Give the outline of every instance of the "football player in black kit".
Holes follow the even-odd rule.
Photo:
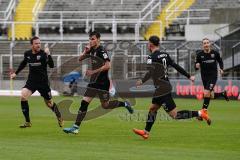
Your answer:
[[[108,75],[108,71],[110,68],[110,60],[108,55],[106,51],[100,43],[100,33],[94,31],[89,34],[89,43],[85,48],[83,52],[80,56],[79,61],[81,61],[87,58],[91,59],[92,66],[92,70],[87,70],[86,75],[90,77],[90,82],[82,100],[81,103],[75,123],[72,127],[68,128],[64,128],[63,132],[67,133],[78,134],[81,123],[86,115],[88,107],[88,106],[95,96],[99,97],[101,102],[101,106],[105,109],[112,109],[120,107],[125,107],[131,114],[133,113],[133,109],[128,101],[122,102],[117,100],[109,101],[109,93],[110,81]]]
[[[39,37],[33,37],[30,41],[31,45],[31,49],[26,51],[24,54],[24,59],[23,59],[15,73],[11,73],[10,77],[12,78],[12,79],[16,77],[20,71],[24,69],[27,64],[28,64],[29,68],[29,73],[28,78],[25,85],[22,89],[21,94],[21,106],[23,114],[25,118],[25,122],[24,124],[20,126],[20,128],[24,128],[31,127],[31,123],[30,119],[29,112],[28,98],[36,91],[38,91],[44,99],[44,100],[46,104],[56,115],[58,122],[59,126],[62,127],[63,125],[63,120],[56,104],[53,102],[51,94],[51,90],[49,84],[47,71],[47,67],[48,65],[51,69],[52,68],[54,67],[54,63],[50,54],[49,48],[45,46],[45,50],[41,50],[41,43]]]
[[[195,66],[197,70],[200,69],[201,71],[201,76],[204,88],[204,102],[202,107],[202,111],[208,114],[207,110],[210,102],[210,99],[213,98],[215,99],[219,97],[224,97],[228,102],[229,100],[229,99],[226,93],[226,91],[224,91],[220,93],[214,93],[213,89],[217,81],[218,72],[218,68],[217,63],[219,64],[220,69],[220,73],[222,76],[223,72],[223,63],[222,59],[217,51],[211,49],[211,46],[210,41],[207,37],[202,40],[202,44],[203,50],[198,51],[196,58],[195,65],[197,66]],[[209,125],[211,124],[211,121],[208,121]],[[201,120],[201,119],[202,118],[198,119]]]
[[[177,111],[176,105],[172,97],[170,89],[166,94],[161,93],[161,90],[163,90],[165,85],[169,85],[171,88],[171,85],[168,78],[168,67],[171,66],[173,67],[179,72],[185,76],[192,81],[194,81],[195,77],[194,76],[190,76],[185,70],[174,62],[166,52],[161,52],[159,49],[159,38],[156,36],[151,36],[149,39],[148,45],[148,49],[149,49],[151,53],[148,57],[147,64],[148,66],[149,64],[148,71],[142,79],[137,81],[136,85],[139,86],[151,78],[153,81],[156,89],[154,95],[152,99],[152,103],[149,108],[150,108],[149,111],[145,128],[144,130],[134,129],[133,130],[134,133],[141,136],[142,138],[146,139],[149,137],[149,133],[156,119],[157,112],[160,107],[163,106],[165,111],[174,119],[187,119],[195,117],[201,117],[206,120],[209,118],[206,115],[200,111],[193,111],[187,110]],[[165,83],[162,86],[161,83]],[[160,66],[164,67],[162,68],[162,70]],[[164,72],[161,71],[164,70]]]

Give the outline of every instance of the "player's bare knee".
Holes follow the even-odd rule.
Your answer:
[[[32,92],[26,88],[23,88],[21,91],[21,100],[23,101],[27,101],[28,97],[31,96]]]
[[[51,108],[53,106],[53,102],[50,100],[45,100],[45,103],[47,107]]]
[[[108,103],[103,103],[101,104],[102,108],[107,109],[108,109]]]
[[[27,98],[22,96],[21,96],[20,100],[23,101],[27,101]]]
[[[209,90],[205,90],[204,93],[204,97],[210,97],[211,96],[211,92]]]
[[[21,97],[21,101],[27,101],[28,99],[28,95],[27,94],[22,92]]]
[[[157,112],[158,108],[159,107],[153,106],[152,105],[149,109],[149,111],[153,113],[153,112]]]
[[[91,97],[83,97],[83,100],[86,102],[90,103],[91,102],[93,98]]]
[[[177,115],[177,110],[175,109],[173,110],[168,113],[170,117],[173,117],[171,118],[176,119]]]
[[[47,105],[50,109],[52,106],[53,106],[51,102],[48,102]]]

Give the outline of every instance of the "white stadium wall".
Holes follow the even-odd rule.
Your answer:
[[[201,41],[204,37],[208,37],[210,40],[214,41],[219,39],[220,38],[215,32],[215,30],[220,28],[223,27],[225,28],[218,31],[221,35],[225,35],[229,33],[229,28],[224,26],[226,26],[229,24],[202,24],[200,25],[186,25],[185,28],[185,35],[186,41]]]

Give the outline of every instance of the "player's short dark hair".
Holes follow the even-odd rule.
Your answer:
[[[89,33],[89,37],[91,37],[95,35],[98,39],[101,37],[100,33],[96,31],[93,31]]]
[[[149,43],[150,41],[153,45],[158,46],[159,46],[159,42],[160,40],[158,36],[153,35],[153,37],[152,35],[149,39]]]
[[[30,44],[33,44],[33,41],[41,38],[38,37],[36,36],[32,37],[30,40]]]

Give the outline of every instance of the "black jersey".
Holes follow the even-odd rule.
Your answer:
[[[158,82],[158,80],[164,80],[169,81],[168,76],[168,67],[171,66],[173,67],[179,72],[188,78],[190,78],[190,75],[180,66],[175,63],[171,58],[168,53],[164,52],[161,52],[158,50],[156,51],[150,55],[148,57],[147,61],[148,71],[145,76],[142,80],[143,83],[149,79],[152,78],[153,81],[156,86]]]
[[[22,62],[20,64],[16,72],[14,73],[18,74],[22,69],[24,69],[27,64],[29,65],[29,70],[28,81],[32,82],[41,83],[48,83],[47,65],[49,65],[50,69],[54,67],[54,63],[51,56],[46,54],[43,50],[40,50],[38,53],[34,54],[33,55],[32,50],[29,50],[24,53],[24,58]]]
[[[197,54],[195,63],[199,63],[200,65],[201,71],[201,75],[204,76],[217,76],[217,64],[218,62],[220,67],[223,71],[223,63],[222,59],[217,51],[213,50],[210,51],[210,53],[205,53],[204,50],[199,50]]]
[[[90,53],[91,62],[92,66],[91,66],[92,68],[90,69],[95,70],[101,67],[105,64],[106,61],[110,61],[107,51],[105,50],[103,46],[100,45],[99,47],[95,49],[91,49],[89,55]],[[90,82],[93,83],[101,83],[101,84],[107,81],[109,81],[108,72],[108,70],[104,71],[103,71],[99,73],[93,74],[90,79]]]

